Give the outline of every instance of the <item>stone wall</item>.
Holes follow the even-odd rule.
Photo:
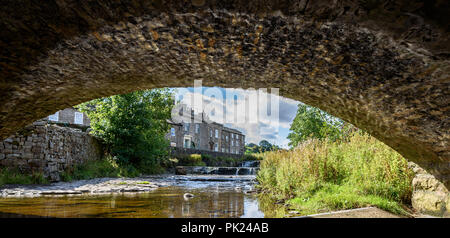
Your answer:
[[[59,181],[61,172],[78,164],[83,163],[89,160],[95,160],[102,157],[102,148],[100,143],[94,138],[85,132],[83,132],[79,129],[67,127],[62,127],[55,125],[51,125],[41,121],[26,127],[12,136],[0,143],[0,166],[10,168],[16,168],[25,173],[41,173],[51,181]]]
[[[423,169],[411,162],[409,164],[412,168],[416,175],[413,181],[413,185],[412,206],[418,211],[422,213],[434,216],[443,217],[450,217],[450,194],[448,189],[432,175],[428,173]]]
[[[225,153],[212,151],[193,149],[189,148],[185,148],[171,147],[171,155],[176,156],[174,157],[179,156],[193,154],[197,154],[208,155],[214,158],[221,157],[241,158],[244,155],[242,154],[235,154]]]

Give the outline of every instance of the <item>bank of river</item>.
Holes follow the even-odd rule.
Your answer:
[[[122,217],[145,218],[188,217],[251,217],[255,218],[268,217],[282,217],[298,215],[293,212],[289,212],[285,206],[277,204],[255,193],[254,187],[255,183],[253,175],[243,176],[197,175],[182,176],[165,175],[129,179],[117,178],[104,178],[89,180],[83,180],[66,183],[62,182],[49,185],[7,186],[0,188],[0,217]],[[183,195],[187,193],[194,194],[192,198]]]

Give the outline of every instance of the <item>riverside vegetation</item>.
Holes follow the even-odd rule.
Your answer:
[[[282,201],[287,205],[305,215],[335,210],[356,208],[371,205],[398,214],[407,215],[405,205],[410,205],[412,192],[412,181],[414,174],[403,157],[391,148],[366,133],[351,127],[343,127],[344,123],[320,112],[315,109],[308,111],[308,106],[299,105],[299,112],[290,129],[299,135],[290,135],[291,141],[294,146],[290,151],[274,151],[263,153],[263,158],[257,178],[260,190],[274,199]],[[296,120],[303,125],[295,124]]]
[[[103,140],[106,146],[108,156],[102,160],[88,162],[65,171],[61,176],[66,181],[104,177],[134,177],[144,174],[159,173],[178,165],[207,166],[235,166],[242,161],[251,160],[262,160],[260,169],[257,176],[259,190],[268,197],[281,201],[305,215],[315,213],[334,210],[354,208],[372,205],[397,214],[405,214],[404,205],[409,205],[411,200],[413,172],[408,168],[406,160],[391,148],[362,131],[318,109],[300,104],[289,135],[291,150],[284,150],[265,142],[258,145],[247,146],[246,154],[242,159],[222,158],[213,158],[207,155],[193,154],[170,159],[168,142],[163,138],[168,129],[166,121],[170,116],[171,105],[170,92],[166,90],[154,90],[114,96],[96,100],[80,105],[80,109],[89,115],[94,135]],[[17,171],[2,169],[0,173],[0,184],[30,184],[49,183],[41,174],[24,175]]]
[[[27,174],[21,173],[18,169],[0,168],[0,186],[6,184],[47,184],[49,183],[48,179],[45,178],[42,173],[37,173]]]
[[[209,155],[205,154],[191,154],[189,155],[182,155],[169,159],[169,164],[166,164],[166,168],[173,167],[178,165],[185,166],[202,166],[225,167],[237,167],[241,163],[245,161],[261,160],[263,158],[258,154],[246,154],[239,158],[227,157],[213,157]]]
[[[109,162],[114,162],[120,170],[125,171],[118,174],[131,175],[141,173],[150,174],[159,173],[163,171],[161,164],[169,158],[169,142],[165,139],[165,135],[169,129],[169,125],[165,121],[171,117],[171,112],[174,102],[172,96],[172,91],[168,89],[154,89],[152,90],[140,91],[93,100],[82,104],[78,106],[79,110],[87,114],[91,122],[92,133],[104,142],[106,153],[112,156]],[[110,168],[113,172],[114,165]]]

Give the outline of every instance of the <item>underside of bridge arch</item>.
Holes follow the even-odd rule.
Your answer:
[[[449,7],[447,1],[287,1],[263,0],[255,1],[203,0],[181,1],[80,1],[59,0],[38,3],[34,1],[6,1],[1,5],[0,38],[0,137],[5,138],[24,126],[56,111],[95,98],[144,89],[161,87],[192,86],[193,80],[202,79],[205,86],[269,88],[279,87],[281,95],[318,107],[367,131],[434,175],[449,187],[450,165],[450,97],[449,93],[450,81]]]

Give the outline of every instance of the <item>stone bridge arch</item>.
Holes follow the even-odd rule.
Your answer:
[[[40,2],[11,0],[2,2],[0,20],[0,137],[5,138],[27,124],[61,109],[95,98],[144,89],[160,87],[191,86],[194,79],[202,79],[205,86],[240,87],[279,87],[281,95],[299,100],[327,111],[364,129],[434,175],[449,187],[450,165],[450,92],[450,51],[449,36],[450,8],[447,1],[406,1],[349,0],[345,1],[221,0],[203,0],[181,1],[172,0],[134,1],[81,1],[61,0]]]

